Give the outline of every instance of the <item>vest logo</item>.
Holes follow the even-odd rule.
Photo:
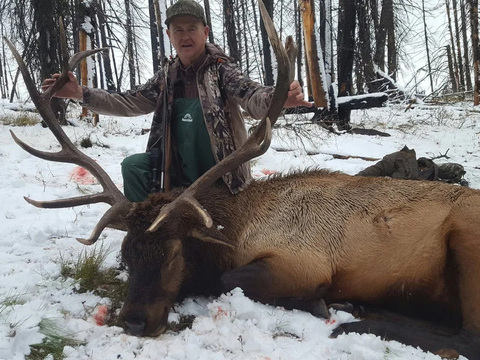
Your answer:
[[[189,113],[187,113],[187,115],[186,113],[182,119],[182,122],[187,122],[191,123],[193,122],[193,118],[191,114]]]

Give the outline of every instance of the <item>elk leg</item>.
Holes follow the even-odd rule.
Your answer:
[[[460,232],[451,236],[449,244],[454,256],[458,273],[458,288],[462,315],[463,315],[462,325],[464,329],[470,330],[480,335],[480,245],[480,241],[476,230],[471,230],[480,225],[478,224],[466,228],[464,232]]]
[[[471,360],[480,360],[480,339],[473,333],[465,331],[456,334],[454,329],[442,326],[432,322],[412,318],[388,311],[369,308],[363,315],[365,319],[359,322],[341,324],[332,332],[331,337],[336,337],[344,333],[366,333],[376,335],[388,340],[395,340],[405,344],[420,348],[440,355],[444,358],[458,358],[458,353],[467,357]]]
[[[318,317],[330,318],[329,310],[321,296],[326,292],[328,286],[319,286],[313,294],[307,297],[295,296],[286,296],[278,294],[280,288],[283,294],[288,292],[278,275],[271,271],[266,261],[262,260],[258,260],[226,272],[221,277],[222,290],[226,292],[238,287],[242,288],[246,296],[253,300],[272,305],[279,306],[289,309],[296,309],[309,312]]]

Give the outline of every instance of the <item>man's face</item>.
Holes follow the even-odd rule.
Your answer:
[[[209,27],[204,25],[203,22],[195,17],[189,16],[177,16],[171,22],[167,30],[167,34],[173,47],[174,47],[181,61],[184,66],[189,66],[197,60],[202,55],[205,50],[205,43],[209,33]]]

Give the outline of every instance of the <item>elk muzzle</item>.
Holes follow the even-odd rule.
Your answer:
[[[122,309],[119,316],[118,325],[122,327],[127,334],[134,336],[156,337],[164,333],[167,328],[169,311],[171,306],[168,306],[164,301],[158,304],[146,306],[139,308],[134,308],[126,304]]]

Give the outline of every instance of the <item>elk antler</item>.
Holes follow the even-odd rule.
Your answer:
[[[98,179],[103,189],[102,193],[52,201],[37,201],[24,197],[27,202],[37,207],[46,208],[60,208],[104,202],[112,206],[102,217],[93,231],[89,239],[76,239],[82,243],[88,245],[94,244],[105,227],[117,220],[119,216],[128,213],[132,205],[115,185],[103,168],[92,159],[77,149],[62,129],[50,105],[51,97],[68,82],[68,71],[72,71],[83,59],[98,52],[108,50],[108,47],[76,53],[68,62],[68,54],[65,31],[62,19],[59,19],[61,44],[62,74],[51,87],[42,93],[38,91],[21,56],[13,45],[8,39],[3,38],[12,52],[18,64],[28,91],[43,120],[55,136],[61,145],[61,150],[55,153],[41,151],[33,148],[22,141],[10,130],[11,135],[16,143],[26,151],[33,155],[42,159],[58,162],[74,163],[87,169]]]
[[[272,132],[272,127],[282,112],[283,106],[286,100],[290,84],[293,80],[294,76],[294,61],[296,54],[296,47],[291,36],[287,37],[285,47],[283,47],[269,15],[262,0],[259,0],[260,9],[269,38],[276,57],[278,66],[277,71],[277,80],[271,104],[266,116],[262,120],[254,132],[241,147],[225,158],[205,173],[191,185],[176,199],[162,208],[159,214],[147,231],[152,232],[158,229],[162,223],[175,208],[187,205],[193,207],[203,220],[206,227],[211,227],[213,222],[207,211],[203,209],[194,196],[208,187],[224,174],[236,168],[245,162],[250,160],[265,153],[270,145]]]

